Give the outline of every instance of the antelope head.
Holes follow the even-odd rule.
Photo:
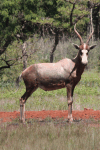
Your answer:
[[[80,45],[78,46],[77,44],[73,44],[75,48],[79,50],[79,56],[81,60],[81,63],[85,65],[87,65],[88,61],[88,54],[91,49],[95,48],[96,45],[89,46],[89,42],[92,36],[94,31],[92,31],[92,32],[87,40],[87,41],[85,44],[82,39],[82,38],[78,32],[77,32],[76,28],[76,24],[75,23],[74,30],[78,37],[80,41]]]

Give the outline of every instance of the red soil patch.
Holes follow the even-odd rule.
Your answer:
[[[26,114],[26,119],[32,118],[41,119],[45,119],[47,117],[51,117],[52,119],[59,118],[64,118],[64,119],[66,118],[67,120],[68,113],[67,109],[66,111],[60,110],[49,110],[45,111],[47,110],[43,110],[41,111],[26,111],[25,116]],[[79,119],[85,119],[94,118],[92,119],[100,120],[100,110],[95,111],[92,109],[83,108],[85,109],[81,111],[79,111],[73,110],[73,118],[78,120]],[[18,117],[19,118],[20,113],[17,111],[13,111],[15,112],[0,112],[0,123],[5,122],[9,122]]]

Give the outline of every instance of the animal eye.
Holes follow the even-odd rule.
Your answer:
[[[88,52],[85,54],[88,55]]]

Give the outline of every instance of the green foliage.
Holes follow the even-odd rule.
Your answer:
[[[59,0],[57,1],[57,5],[58,15],[59,13],[58,18],[56,15],[56,21],[57,19],[62,22],[61,23],[60,26],[61,24],[62,28],[68,28],[66,29],[71,30],[71,28],[75,23],[78,17],[79,18],[80,16],[84,16],[83,20],[85,20],[83,21],[87,20],[87,17],[86,17],[89,13],[86,8],[87,6],[86,7],[86,2],[80,1],[78,3],[78,0],[75,4],[75,8],[74,5],[74,1],[71,1],[72,3],[61,0]],[[83,26],[85,23],[84,21],[84,23]]]
[[[17,38],[17,34],[19,34],[21,38],[25,38],[25,34],[28,36],[32,35],[38,28],[37,29],[36,24],[41,24],[39,25],[46,24],[53,24],[53,26],[60,27],[68,28],[68,29],[74,24],[75,24],[75,21],[79,16],[88,14],[88,12],[86,9],[86,3],[81,2],[77,2],[73,11],[72,20],[73,20],[72,23],[73,23],[71,26],[70,17],[73,6],[71,3],[60,0],[54,1],[55,0],[47,1],[49,0],[42,1],[38,0],[29,0],[25,1],[21,0],[11,0],[13,1],[7,0],[5,0],[1,2],[0,9],[0,33],[1,45],[2,47],[9,38],[10,38],[11,41],[16,39]],[[87,19],[87,17],[84,18]],[[9,45],[11,43],[10,41]],[[23,36],[22,34],[23,32]]]
[[[16,33],[17,33],[19,29],[18,18],[18,8],[20,9],[18,5],[19,1],[17,1],[17,2],[13,0],[14,1],[9,1],[5,0],[1,2],[0,7],[0,37],[1,41],[0,42],[2,47],[3,45],[9,37],[10,38],[13,40],[16,38],[14,37]]]
[[[6,55],[6,62],[9,57],[10,54],[12,58],[12,52],[14,60],[18,56],[15,50],[11,52],[8,47],[14,42],[17,40],[22,43],[29,39],[30,36],[33,36],[34,33],[38,33],[41,37],[41,35],[46,35],[51,34],[51,28],[54,29],[58,29],[60,35],[62,31],[67,31],[67,35],[73,36],[73,27],[76,22],[77,24],[77,28],[79,28],[81,33],[85,35],[86,35],[86,32],[83,32],[87,30],[87,25],[90,20],[88,16],[89,16],[90,12],[88,8],[87,7],[87,0],[80,1],[76,1],[72,0],[71,1],[57,0],[52,0],[50,1],[46,0],[42,1],[38,0],[25,0],[27,1],[19,0],[2,0],[4,1],[0,1],[0,47],[0,56],[1,54],[4,60],[5,51],[8,51]],[[3,60],[1,58],[0,66],[2,66],[5,64]],[[99,1],[94,1],[93,0],[94,4],[98,2]],[[20,54],[21,56],[20,50],[16,49]]]

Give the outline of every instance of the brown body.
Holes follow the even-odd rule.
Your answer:
[[[72,111],[73,95],[74,89],[78,82],[80,81],[81,77],[81,76],[88,61],[87,62],[88,54],[89,50],[94,48],[96,45],[91,46],[91,47],[84,43],[80,37],[79,33],[78,33],[75,28],[75,31],[77,34],[81,42],[81,45],[79,46],[74,44],[75,48],[77,48],[79,51],[77,56],[73,59],[72,60],[67,58],[63,59],[56,63],[41,63],[32,65],[23,71],[21,75],[24,81],[26,87],[26,91],[20,100],[20,120],[23,122],[25,122],[25,103],[28,98],[38,87],[46,91],[56,90],[57,89],[66,88],[67,90],[68,109],[68,120],[73,122]]]

